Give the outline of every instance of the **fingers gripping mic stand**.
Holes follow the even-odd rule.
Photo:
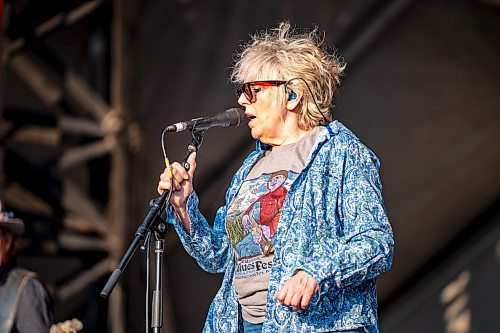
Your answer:
[[[161,215],[169,201],[172,194],[171,190],[165,190],[160,196],[150,201],[150,210],[143,222],[138,228],[133,239],[122,258],[118,266],[113,272],[101,292],[101,297],[108,298],[118,282],[124,270],[139,246],[141,241],[145,239],[146,246],[142,246],[141,249],[147,249],[147,276],[146,299],[148,301],[149,292],[148,288],[149,284],[149,255],[151,235],[154,231],[155,239],[156,268],[155,273],[155,289],[153,290],[151,327],[153,328],[153,333],[162,333],[163,306],[162,289],[162,269],[165,238],[166,234],[166,224]],[[203,139],[203,135],[205,131],[192,131],[192,138],[187,147],[187,152],[181,165],[187,170],[191,169],[187,160],[191,153],[198,151]],[[150,330],[147,322],[149,319],[148,313],[149,305],[147,301],[146,308],[146,333]],[[168,160],[163,148],[167,166],[169,169]],[[173,178],[171,177],[171,189],[173,188]]]

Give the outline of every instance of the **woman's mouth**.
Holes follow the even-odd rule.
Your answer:
[[[256,118],[256,116],[246,113],[245,112],[245,116],[248,120],[249,124],[253,121],[252,120]]]

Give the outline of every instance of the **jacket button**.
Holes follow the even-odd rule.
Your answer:
[[[235,315],[236,312],[234,311],[230,311],[231,316],[232,315]]]

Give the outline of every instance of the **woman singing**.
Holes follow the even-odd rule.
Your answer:
[[[193,177],[196,167],[196,154],[192,154],[188,160],[192,167],[187,171],[178,163],[172,164],[174,189],[168,214],[169,223],[173,224],[186,250],[209,273],[224,273],[223,284],[211,304],[203,332],[378,332],[375,278],[391,267],[393,252],[393,236],[382,198],[378,159],[353,133],[337,120],[332,120],[330,109],[345,65],[335,55],[327,50],[317,29],[307,32],[296,31],[286,21],[275,29],[255,34],[237,55],[231,78],[238,87],[238,103],[244,108],[251,134],[256,141],[256,148],[245,160],[234,176],[226,194],[226,202],[217,212],[212,228],[198,210],[198,199],[193,189]],[[166,171],[160,177],[158,193],[170,188],[170,180]]]

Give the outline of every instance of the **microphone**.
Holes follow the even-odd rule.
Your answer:
[[[165,131],[170,132],[179,132],[187,130],[190,131],[204,131],[209,129],[213,127],[235,127],[239,125],[244,115],[244,111],[238,108],[231,108],[226,110],[211,117],[203,117],[197,118],[182,122],[180,122],[170,125],[165,128]]]

